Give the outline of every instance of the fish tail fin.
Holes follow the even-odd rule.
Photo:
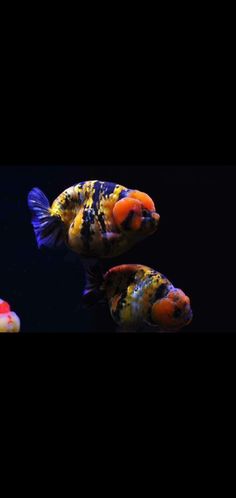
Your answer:
[[[86,282],[83,294],[83,304],[88,308],[98,303],[101,303],[105,301],[105,293],[103,287],[104,279],[102,266],[100,261],[91,259],[82,259],[82,263],[85,270],[85,274]]]
[[[28,206],[32,214],[32,223],[34,230],[38,246],[40,248],[43,246],[49,247],[51,248],[60,246],[64,241],[64,226],[62,221],[60,217],[51,215],[49,201],[41,190],[37,188],[33,188],[28,195]]]

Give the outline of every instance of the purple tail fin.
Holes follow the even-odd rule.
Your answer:
[[[59,246],[63,243],[64,239],[63,222],[59,216],[52,216],[50,213],[50,206],[48,200],[42,191],[37,188],[32,189],[28,196],[28,205],[30,210],[32,214],[32,223],[34,230],[38,246],[40,248],[43,246],[50,247],[50,248]]]

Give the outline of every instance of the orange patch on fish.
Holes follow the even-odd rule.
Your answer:
[[[0,313],[4,313],[3,314],[7,313],[11,311],[10,308],[9,304],[5,301],[4,301],[0,303]]]
[[[146,209],[150,211],[155,211],[155,205],[153,201],[150,196],[145,193],[138,191],[131,191],[129,195],[130,198],[136,199],[140,201],[144,207]]]
[[[139,230],[141,226],[142,221],[141,216],[135,216],[131,224],[132,229],[135,230]]]
[[[126,219],[131,211],[135,212],[135,213],[141,217],[142,213],[142,207],[140,201],[139,201],[135,199],[131,199],[130,197],[126,197],[117,202],[114,207],[113,211],[113,215],[115,220],[118,225],[121,225]]]
[[[168,327],[172,327],[173,325],[173,314],[176,307],[175,304],[172,299],[170,299],[166,298],[159,301],[153,305],[152,310],[152,320],[162,326]]]

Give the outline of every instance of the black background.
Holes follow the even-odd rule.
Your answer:
[[[77,182],[90,179],[112,181],[147,192],[154,200],[161,217],[159,231],[120,257],[106,262],[106,269],[121,263],[140,263],[153,267],[166,275],[176,287],[183,289],[191,298],[194,315],[194,320],[184,333],[233,331],[235,327],[230,299],[234,288],[230,258],[232,250],[232,225],[229,220],[233,209],[235,170],[233,164],[208,162],[174,161],[167,162],[151,161],[94,160],[74,163],[69,165],[56,163],[16,164],[1,165],[0,202],[1,248],[1,282],[0,297],[8,301],[21,318],[23,332],[114,332],[116,328],[106,306],[99,306],[91,311],[85,311],[81,305],[81,295],[84,284],[84,273],[78,256],[66,249],[60,251],[38,250],[30,220],[30,215],[27,205],[27,194],[32,187],[37,186],[42,189],[51,202],[66,188]]]
[[[148,174],[148,165],[174,165],[179,184],[185,176],[186,166],[198,172],[188,175],[187,185],[173,186],[166,171],[166,189],[162,189],[161,224],[159,232],[145,243],[145,250],[138,249],[143,259],[147,250],[153,251],[154,241],[159,243],[158,268],[164,270],[164,260],[168,276],[191,295],[195,319],[185,334],[132,336],[115,334],[90,338],[89,334],[58,335],[50,341],[50,336],[27,334],[1,336],[3,341],[0,349],[1,365],[5,365],[2,386],[6,386],[10,398],[18,379],[20,394],[23,385],[31,383],[27,399],[32,401],[32,394],[36,393],[38,413],[42,379],[43,373],[50,393],[48,401],[53,399],[57,384],[61,408],[70,405],[62,399],[62,386],[83,411],[87,404],[81,402],[80,394],[83,386],[91,399],[91,384],[104,372],[103,378],[97,387],[99,398],[90,411],[94,420],[101,404],[101,387],[108,386],[106,399],[110,401],[107,413],[111,413],[111,392],[116,398],[115,413],[120,405],[116,395],[125,391],[114,386],[114,369],[119,380],[123,374],[129,395],[126,399],[133,402],[136,383],[139,405],[135,417],[143,406],[146,413],[157,415],[156,405],[149,409],[147,397],[141,397],[144,390],[161,409],[167,407],[160,398],[161,387],[172,404],[168,412],[168,430],[180,412],[185,425],[198,412],[195,428],[207,415],[206,405],[212,403],[212,393],[216,393],[217,404],[207,427],[208,433],[221,405],[228,418],[232,410],[227,410],[225,391],[232,400],[231,381],[235,373],[235,335],[207,337],[195,332],[235,330],[235,258],[233,241],[235,228],[235,84],[230,46],[228,19],[213,23],[215,33],[211,32],[212,22],[206,23],[204,30],[198,19],[195,31],[193,17],[179,23],[175,16],[172,28],[161,30],[154,17],[153,29],[150,29],[150,15],[147,22],[133,23],[133,15],[127,27],[129,35],[123,39],[122,22],[117,31],[111,30],[108,37],[104,28],[104,47],[100,42],[102,32],[100,23],[95,20],[98,32],[92,35],[90,14],[88,28],[81,34],[82,23],[69,36],[57,36],[49,29],[51,40],[45,39],[45,48],[42,53],[43,37],[36,32],[38,51],[26,32],[26,45],[22,47],[22,25],[16,20],[20,33],[13,42],[13,50],[8,54],[9,36],[5,37],[3,54],[7,62],[2,68],[0,148],[1,258],[1,283],[0,296],[9,300],[22,319],[22,330],[50,330],[39,312],[39,304],[44,309],[49,297],[55,303],[50,287],[56,285],[48,277],[48,268],[55,275],[54,264],[62,271],[61,256],[51,255],[50,265],[46,263],[47,255],[37,253],[25,204],[28,189],[38,182],[50,199],[65,187],[65,172],[70,161],[79,168],[84,165],[84,178],[88,178],[88,161],[111,172],[115,161],[119,176],[123,167],[136,183],[149,181],[148,192],[153,186],[151,179],[159,179],[158,173]],[[172,217],[182,204],[186,217],[184,229],[180,230]],[[56,175],[50,169],[60,164],[65,170],[56,190]],[[181,386],[186,386],[184,412],[179,394]],[[59,295],[71,309],[71,301],[66,291]],[[61,322],[57,316],[58,329],[68,330],[68,322]],[[69,274],[68,265],[65,273],[70,281],[76,267],[73,263]],[[164,216],[168,216],[173,228],[164,224]],[[69,325],[78,331],[79,324],[71,320]],[[173,212],[170,202],[173,198],[178,201]],[[83,322],[79,313],[80,325],[88,324],[88,315]],[[171,265],[178,274],[175,280],[172,276]],[[12,371],[11,389],[6,382]],[[132,31],[133,25],[138,30],[137,37]],[[135,259],[133,251],[125,257]],[[219,400],[219,388],[225,395]],[[225,26],[227,37],[221,36]],[[21,375],[25,365],[24,383]],[[189,399],[191,394],[194,401],[190,406]],[[37,377],[40,388],[35,390]],[[88,389],[89,373],[92,381]],[[23,166],[22,172],[13,171]],[[57,46],[60,38],[62,50]],[[51,187],[46,188],[50,177]],[[202,402],[204,387],[206,396]],[[48,167],[45,174],[43,163]]]

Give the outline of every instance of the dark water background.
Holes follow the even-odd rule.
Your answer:
[[[39,166],[1,166],[0,202],[1,258],[0,285],[0,297],[9,302],[13,311],[17,312],[22,321],[22,332],[65,332],[116,331],[116,326],[110,317],[108,308],[104,305],[88,311],[81,307],[81,296],[84,284],[84,272],[78,256],[66,249],[60,251],[38,250],[31,224],[31,219],[27,204],[27,197],[29,190],[36,186],[42,189],[51,202],[66,188],[80,181],[94,179],[115,182],[147,192],[154,200],[161,217],[161,223],[157,233],[143,241],[129,252],[115,259],[106,262],[106,268],[123,263],[140,263],[154,268],[165,274],[175,286],[181,288],[190,296],[194,313],[193,323],[184,331],[193,332],[233,331],[235,326],[224,298],[227,291],[225,280],[229,272],[225,255],[225,248],[230,252],[232,248],[227,223],[227,219],[232,207],[232,200],[234,196],[234,166],[194,165],[124,165],[79,165],[61,166],[46,164]]]

